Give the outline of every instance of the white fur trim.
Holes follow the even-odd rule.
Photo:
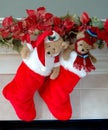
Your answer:
[[[28,48],[31,50],[29,51],[33,51],[33,48],[31,44],[30,43],[26,43]]]
[[[56,67],[60,66],[60,62],[56,62],[58,63],[54,63],[54,67]]]
[[[88,74],[87,73],[84,69],[79,70],[74,67],[73,68],[73,64],[77,56],[77,53],[73,51],[72,53],[71,51],[70,58],[68,60],[64,60],[62,56],[60,58],[60,63],[63,67],[71,72],[73,72],[79,76],[80,77],[84,77]]]
[[[23,59],[24,63],[33,71],[39,74],[44,76],[48,76],[51,72],[53,67],[54,67],[54,58],[53,57],[49,57],[45,56],[45,66],[43,66],[43,65],[40,61],[38,57],[37,50],[37,48],[34,48],[29,57],[25,59]]]

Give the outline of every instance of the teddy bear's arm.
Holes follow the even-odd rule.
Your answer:
[[[63,56],[64,60],[68,60],[70,56],[70,54],[73,50],[74,52],[75,46],[74,44],[70,45],[69,44],[68,48],[63,51]]]
[[[50,76],[50,80],[51,79],[53,80],[57,78],[60,72],[60,66],[56,66],[58,67],[54,67]]]
[[[90,58],[91,58],[92,62],[95,63],[97,62],[97,60],[90,52],[88,53]]]

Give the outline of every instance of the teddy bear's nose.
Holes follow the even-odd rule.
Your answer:
[[[84,52],[84,49],[82,49],[82,52]]]
[[[50,54],[49,50],[47,53],[48,54]]]

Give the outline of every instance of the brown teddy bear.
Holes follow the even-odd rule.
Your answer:
[[[63,41],[63,39],[57,32],[53,31],[53,34],[48,36],[44,39],[44,44],[45,54],[46,60],[48,60],[49,67],[48,65],[49,69],[51,65],[52,66],[53,63],[53,67],[51,71],[50,78],[53,79],[57,78],[58,74],[59,76],[60,67],[59,60],[59,56],[63,50],[65,50],[69,45],[69,43],[65,41]],[[28,59],[26,58],[30,56],[30,55],[33,50],[32,46],[31,45],[26,43],[22,43],[23,45],[23,46],[20,52],[22,59]]]
[[[33,42],[34,46],[28,43],[25,43],[23,48],[21,52],[21,57],[22,55],[23,60],[17,71],[15,76],[11,82],[6,85],[3,89],[3,94],[6,99],[10,101],[10,102],[14,108],[17,115],[20,119],[25,121],[29,121],[33,120],[36,116],[36,110],[34,100],[33,100],[35,92],[43,85],[45,81],[47,76],[50,76],[51,79],[54,79],[58,77],[60,69],[59,56],[62,51],[66,48],[67,48],[68,44],[62,40],[62,39],[58,33],[54,31],[45,31],[39,35],[34,43]]]
[[[72,116],[72,104],[70,99],[70,95],[79,81],[89,73],[87,72],[90,72],[95,69],[94,65],[92,63],[91,59],[95,59],[93,61],[97,60],[92,56],[91,55],[89,51],[93,48],[94,48],[93,44],[89,38],[85,36],[84,32],[82,32],[77,34],[77,38],[75,42],[76,43],[71,44],[66,50],[64,50],[60,57],[60,71],[61,71],[58,77],[54,80],[49,79],[49,78],[44,82],[44,86],[39,89],[39,93],[40,95],[47,105],[50,111],[56,119],[63,120],[69,120]]]
[[[88,70],[86,71],[91,71],[91,70],[92,69],[96,69],[95,68],[92,64],[93,63],[91,62],[96,63],[97,60],[96,59],[90,52],[90,50],[95,48],[95,44],[91,41],[91,39],[85,36],[85,32],[83,31],[81,32],[80,32],[77,34],[75,43],[72,44],[68,46],[68,47],[65,51],[64,49],[63,58],[66,60],[68,60],[71,52],[74,51],[78,52],[77,53],[77,57],[74,63],[74,66],[78,68],[79,69],[83,68],[86,69]],[[90,67],[92,68],[90,69]]]

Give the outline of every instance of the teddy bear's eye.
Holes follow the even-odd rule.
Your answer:
[[[82,46],[82,44],[79,45]]]

